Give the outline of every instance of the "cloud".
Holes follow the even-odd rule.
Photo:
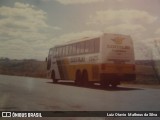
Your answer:
[[[0,56],[5,57],[3,56],[15,59],[25,59],[23,58],[31,59],[35,59],[44,60],[44,59],[48,54],[48,49],[58,44],[63,44],[69,42],[67,41],[71,41],[81,39],[85,37],[90,37],[97,36],[101,34],[101,32],[97,31],[83,31],[81,32],[75,32],[65,34],[55,37],[51,39],[41,39],[33,41],[34,40],[25,40],[17,39],[13,39],[9,41],[8,40],[4,41],[1,41],[0,48]],[[40,37],[42,37],[41,35]]]
[[[105,31],[107,32],[116,33],[123,34],[127,34],[134,35],[132,34],[136,35],[134,34],[139,35],[139,33],[141,33],[145,31],[146,31],[145,27],[141,26],[143,25],[133,24],[118,24],[120,25],[115,25],[107,27],[106,27]]]
[[[29,4],[25,4],[17,2],[15,4],[16,9],[17,8],[24,8],[29,7],[27,8],[32,7],[33,9],[34,6]]]
[[[0,43],[1,41],[0,50],[0,57],[6,57],[18,59],[28,58],[45,59],[42,57],[46,56],[50,45],[50,39],[52,35],[51,32],[55,31],[56,30],[61,30],[61,28],[57,26],[49,26],[46,21],[47,21],[47,14],[45,11],[38,9],[34,6],[33,5],[16,2],[13,7],[4,6],[0,7]]]
[[[40,10],[38,10],[34,9],[34,6],[32,5],[20,3],[15,3],[14,7],[5,7],[5,6],[0,8],[0,15],[2,18],[0,19],[1,35],[7,35],[7,36],[12,38],[12,37],[16,38],[15,37],[19,38],[20,37],[27,37],[28,39],[29,34],[32,34],[31,37],[34,34],[39,34],[39,32],[41,29],[45,29],[49,28],[49,27],[46,22],[46,13],[44,11]],[[32,37],[30,38],[32,39]]]
[[[53,29],[56,30],[61,30],[63,29],[57,26],[54,26]]]
[[[90,3],[101,2],[105,0],[55,0],[58,2],[65,5],[78,4],[85,4]]]
[[[103,29],[105,32],[114,33],[124,34],[131,35],[134,41],[145,40],[149,32],[147,28],[148,28],[153,24],[155,23],[158,18],[159,17],[154,16],[148,12],[140,10],[128,9],[121,9],[119,10],[108,10],[98,11],[95,13],[89,16],[88,22],[85,23],[89,26],[90,26]]]
[[[134,10],[107,10],[105,11],[98,11],[93,15],[91,15],[88,23],[86,24],[96,24],[101,25],[122,24],[122,23],[124,24],[128,23],[129,24],[133,23],[136,24],[149,24],[154,22],[157,18],[158,17],[153,16],[147,12],[146,11]]]
[[[120,2],[128,1],[129,0],[116,0]]]
[[[58,2],[65,5],[69,5],[82,4],[87,4],[92,3],[101,2],[108,1],[106,0],[55,0]],[[126,0],[114,0],[119,2],[123,2]],[[42,1],[46,2],[49,1],[53,1],[51,0],[43,0]],[[107,0],[109,1],[111,0]]]
[[[160,28],[156,30],[155,34],[160,34]]]

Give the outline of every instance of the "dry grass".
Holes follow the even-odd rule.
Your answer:
[[[14,61],[12,60],[10,61],[4,62],[0,64],[0,74],[10,75],[21,76],[37,77],[41,78],[45,78],[46,76],[46,63],[44,62],[33,60],[25,60],[21,61],[23,60],[16,61],[18,60]]]
[[[136,65],[136,80],[132,83],[141,84],[158,84],[159,81],[157,80],[152,66],[150,65]]]

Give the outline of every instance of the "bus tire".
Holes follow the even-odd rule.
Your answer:
[[[119,86],[120,82],[121,81],[113,81],[111,84],[112,89],[113,88],[116,88],[118,84]]]
[[[84,86],[88,86],[89,85],[89,81],[88,74],[87,70],[83,70],[82,77],[83,84]]]
[[[105,80],[101,80],[100,83],[101,87],[104,88],[108,88],[109,86],[109,81]]]
[[[55,79],[55,71],[53,69],[51,76],[53,83],[57,83],[58,81],[59,80]]]
[[[75,76],[75,84],[78,86],[82,86],[82,80],[81,77],[82,79],[81,71],[79,70],[77,70]]]
[[[117,86],[117,84],[112,83],[111,86],[112,88],[116,88]]]

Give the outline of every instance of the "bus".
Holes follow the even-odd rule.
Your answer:
[[[47,60],[47,76],[52,79],[54,83],[57,83],[59,79],[60,80],[73,80],[77,86],[84,86],[89,84],[90,83],[99,83],[102,87],[108,86],[115,87],[120,84],[120,82],[124,80],[126,81],[130,81],[135,80],[136,77],[135,72],[135,65],[134,54],[133,43],[131,37],[127,35],[115,34],[104,33],[100,35],[95,37],[87,37],[77,40],[71,41],[67,43],[61,45],[57,45],[49,49],[49,52]]]

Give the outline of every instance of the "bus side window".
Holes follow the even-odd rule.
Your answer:
[[[99,38],[98,38],[94,40],[94,52],[97,52],[95,53],[99,52],[100,46],[100,42]]]
[[[54,48],[53,51],[53,57],[55,57],[55,56],[56,52],[55,54],[56,50],[55,52],[56,48]]]
[[[65,52],[65,56],[68,56],[69,46],[66,46]]]
[[[59,47],[58,55],[59,57],[62,56],[62,49],[63,48]]]
[[[63,55],[63,47],[61,47],[61,58]]]
[[[58,49],[60,48],[56,48],[56,57],[58,57]]]
[[[71,44],[70,46],[69,44],[68,49],[68,57],[70,54]]]
[[[54,48],[54,50],[53,57],[57,57],[57,48]]]
[[[65,51],[66,47],[64,45],[62,48],[62,56],[65,56]]]
[[[94,40],[89,40],[89,52],[92,53],[94,52]]]
[[[81,42],[80,46],[81,44],[80,49],[80,53],[83,54],[84,52],[84,46],[85,48],[84,44],[85,46],[84,42]]]
[[[73,44],[72,48],[73,46],[72,50],[72,54],[75,55],[77,50],[77,46],[78,45],[74,44]]]
[[[76,54],[80,54],[80,51],[81,47],[80,49],[81,45],[80,43],[77,43],[77,49]]]
[[[56,57],[60,56],[59,55],[59,48],[57,48],[56,51]]]
[[[69,45],[69,55],[72,55],[72,45],[73,44]]]
[[[89,41],[85,41],[85,51],[83,52],[88,53],[89,51]]]
[[[63,57],[63,53],[64,47],[61,47],[61,57]]]
[[[55,48],[54,51],[54,57],[57,57],[57,48]]]

